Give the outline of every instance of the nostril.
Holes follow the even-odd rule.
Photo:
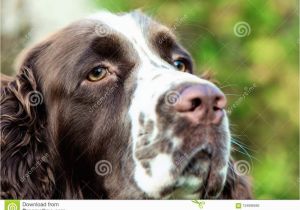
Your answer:
[[[216,106],[214,106],[213,109],[213,111],[217,111],[222,109]]]
[[[216,96],[214,100],[213,107],[213,111],[217,111],[222,109],[223,108],[221,104],[220,106],[220,101],[222,101],[222,97],[220,96]]]
[[[225,108],[227,101],[226,103],[226,99],[224,95],[219,95],[217,96],[216,96],[214,101],[213,108],[214,111],[221,110]]]
[[[197,107],[201,106],[202,101],[201,100],[200,98],[194,98],[196,99],[192,99],[191,102],[191,109],[188,111],[194,111]]]

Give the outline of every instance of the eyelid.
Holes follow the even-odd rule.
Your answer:
[[[91,69],[90,71],[95,69],[96,68],[103,68],[109,70],[109,67],[108,66],[103,64],[98,64],[100,65],[97,65],[92,68]]]
[[[111,74],[110,67],[109,66],[102,63],[100,64],[95,65],[87,71],[86,76],[87,77],[91,71],[97,68],[102,68],[106,69],[108,74]]]

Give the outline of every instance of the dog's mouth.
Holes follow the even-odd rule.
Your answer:
[[[202,149],[194,155],[183,170],[182,173],[183,177],[185,175],[190,175],[201,176],[201,171],[206,170],[207,167],[204,167],[203,164],[205,163],[209,164],[209,163],[211,160],[212,154],[208,151],[206,149]]]
[[[182,163],[182,167],[178,165],[174,172],[176,179],[173,185],[168,187],[162,191],[161,195],[165,198],[172,199],[180,198],[181,199],[185,198],[188,199],[195,199],[201,197],[205,192],[206,187],[208,180],[211,168],[211,164],[212,154],[205,149],[201,149],[194,154],[186,163]]]

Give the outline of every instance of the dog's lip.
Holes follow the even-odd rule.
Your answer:
[[[173,186],[171,187],[170,187],[169,191],[173,191],[177,189],[182,187],[181,183],[179,181],[180,178],[188,177],[190,176],[194,177],[198,177],[203,180],[203,185],[207,180],[207,175],[209,172],[212,156],[212,147],[207,145],[206,145],[199,148],[198,149],[194,154],[189,157],[185,163],[181,168],[180,171],[177,175],[177,179]],[[204,164],[207,165],[207,171],[201,167],[195,168],[199,163],[202,167]],[[200,172],[202,176],[203,174],[204,176],[205,177],[200,177]]]
[[[176,176],[176,181],[171,185],[165,188],[161,193],[162,197],[167,198],[174,196],[176,196],[173,198],[176,198],[177,194],[184,193],[184,196],[188,196],[193,195],[199,197],[204,187],[204,185],[206,185],[210,168],[210,160],[209,155],[205,154],[201,151],[199,151],[196,155],[191,158],[191,159],[181,171],[181,173]],[[208,167],[208,172],[204,171],[201,172],[202,169],[193,169],[193,164],[197,164],[197,161],[207,161]],[[198,179],[199,183],[195,185],[191,185],[188,180],[192,178],[197,179]],[[204,176],[195,175],[195,174],[200,173],[201,173],[203,172]]]
[[[212,154],[203,149],[202,149],[193,156],[184,168],[182,172],[182,174],[188,173],[189,171],[193,170],[193,168],[198,161],[205,161],[210,162],[212,155]]]

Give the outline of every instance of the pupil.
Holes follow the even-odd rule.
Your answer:
[[[175,64],[178,69],[182,69],[183,68],[183,64],[180,62],[178,60]]]
[[[95,70],[94,73],[97,77],[98,76],[101,74],[102,71],[103,70],[99,68]]]

